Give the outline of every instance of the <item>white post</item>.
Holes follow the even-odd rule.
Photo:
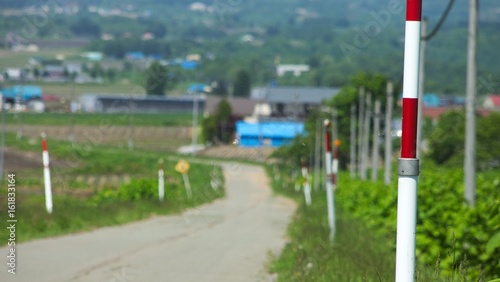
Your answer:
[[[158,177],[158,186],[159,200],[162,201],[164,200],[164,174],[163,163],[163,159],[161,159],[159,160]]]
[[[190,200],[192,197],[192,193],[190,184],[189,179],[187,173],[183,173],[183,178],[186,190],[187,195]]]
[[[325,119],[325,158],[326,180],[327,203],[328,217],[328,221],[330,229],[330,235],[329,237],[330,241],[333,241],[335,237],[335,218],[334,201],[333,188],[334,190],[332,179],[332,149],[330,121]]]
[[[379,100],[376,100],[375,103],[374,124],[373,141],[372,146],[373,144],[372,151],[372,170],[371,179],[373,182],[377,181],[378,177],[378,173],[379,151],[379,141],[380,119],[380,112],[381,104]]]
[[[301,169],[303,178],[304,178],[304,192],[305,202],[307,206],[310,206],[312,201],[311,198],[311,187],[309,181],[308,169],[307,165],[305,161],[304,162],[303,160]]]
[[[393,98],[393,86],[392,82],[387,82],[387,98],[385,124],[385,154],[384,163],[385,161],[384,178],[385,184],[388,185],[391,183],[392,165],[392,136],[391,132],[392,126],[392,120]]]
[[[49,158],[47,142],[45,133],[41,133],[42,141],[42,150],[43,150],[42,154],[44,170],[44,176],[45,192],[46,208],[48,213],[51,214],[53,210],[52,196],[51,185],[51,181],[49,165]]]

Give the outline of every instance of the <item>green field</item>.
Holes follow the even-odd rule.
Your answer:
[[[312,193],[312,205],[307,207],[304,202],[302,193],[293,189],[294,184],[302,179],[291,179],[290,170],[283,168],[279,169],[268,167],[268,174],[272,176],[280,175],[273,182],[273,188],[276,192],[292,197],[301,204],[288,229],[291,240],[279,258],[275,259],[270,267],[270,271],[277,273],[280,281],[394,281],[397,202],[397,183],[387,186],[381,181],[374,182],[351,179],[347,172],[341,172],[339,176],[339,186],[335,193],[336,219],[336,236],[333,244],[328,240],[329,230],[327,222],[326,192],[322,189]],[[500,219],[498,195],[500,180],[494,171],[478,173],[477,206],[472,208],[464,205],[462,198],[462,187],[463,171],[452,169],[437,169],[428,164],[429,168],[422,171],[418,200],[419,204],[417,224],[416,253],[417,264],[416,281],[487,281],[500,277]]]
[[[116,126],[128,126],[132,121],[135,126],[156,126],[160,127],[165,126],[188,126],[192,125],[192,114],[188,113],[172,113],[152,114],[136,113],[131,116],[127,113],[108,114],[98,113],[40,113],[23,113],[18,115],[13,113],[8,113],[6,116],[6,124],[18,124],[19,116],[23,124],[28,125],[61,126],[68,126],[72,117],[75,125],[99,126],[104,123]],[[200,124],[203,118],[201,114],[199,117],[198,124]]]
[[[176,162],[168,158],[178,155],[137,150],[132,151],[109,146],[98,146],[92,147],[72,145],[67,142],[52,140],[50,144],[51,148],[51,157],[58,162],[51,169],[51,176],[68,179],[68,182],[53,186],[54,211],[49,215],[45,210],[44,198],[40,192],[44,190],[40,170],[29,170],[13,171],[16,175],[16,219],[20,222],[18,231],[20,242],[38,238],[89,230],[99,227],[125,223],[157,215],[179,213],[191,208],[224,196],[223,189],[214,190],[207,180],[215,173],[223,183],[221,169],[212,165],[192,163],[189,172],[193,198],[187,197],[181,175],[174,170]],[[131,180],[116,187],[106,187],[100,188],[78,183],[74,179],[79,175],[128,175]],[[159,202],[157,194],[157,174],[159,157],[165,159],[165,201]],[[7,143],[25,152],[39,152],[39,144],[32,143],[25,139],[16,142],[14,134],[7,134]],[[7,189],[1,189],[0,202],[7,203]],[[7,218],[7,212],[1,212],[0,219],[5,222]],[[0,232],[0,238],[7,238],[4,227]],[[0,246],[7,243],[2,239]],[[4,178],[2,185],[7,186]],[[70,196],[76,194],[81,196]]]

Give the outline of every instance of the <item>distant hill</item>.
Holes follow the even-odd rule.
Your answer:
[[[284,81],[289,83],[325,86],[339,86],[359,71],[383,72],[395,80],[401,79],[404,45],[405,0],[206,0],[196,1],[174,0],[83,0],[42,2],[31,0],[1,0],[0,5],[0,36],[4,37],[10,32],[21,34],[33,13],[21,10],[31,5],[38,12],[44,11],[40,5],[46,5],[53,10],[52,3],[64,2],[63,8],[77,4],[79,9],[74,9],[65,14],[49,12],[47,23],[37,27],[29,39],[56,40],[82,38],[93,40],[86,48],[90,51],[102,51],[108,55],[120,57],[126,52],[140,49],[147,53],[159,53],[169,57],[181,57],[189,53],[212,53],[219,59],[206,71],[220,79],[228,79],[237,67],[251,70],[254,83],[265,83],[272,78],[273,62],[310,64],[313,70],[306,79]],[[447,20],[437,36],[428,43],[426,72],[427,76],[426,87],[429,91],[464,94],[465,85],[466,50],[467,46],[468,0],[457,0]],[[500,42],[500,0],[480,0],[480,22],[478,47],[479,77],[489,85],[482,88],[481,93],[500,91],[500,56],[498,49]],[[429,19],[429,29],[434,28],[449,0],[424,0],[423,15]],[[154,41],[142,42],[141,37],[145,34],[154,34]],[[115,39],[107,43],[99,39],[104,35]],[[196,2],[201,4],[191,10],[190,5]],[[242,37],[250,40],[242,43]]]

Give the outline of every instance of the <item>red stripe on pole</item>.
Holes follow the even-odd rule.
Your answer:
[[[329,121],[325,121],[325,143],[326,152],[331,152],[332,150],[331,133],[330,127],[330,123]]]
[[[414,98],[403,98],[402,124],[402,129],[401,152],[401,158],[416,158],[416,143],[418,111],[418,99]]]
[[[48,151],[47,141],[48,140],[44,139],[42,141],[42,147],[43,151]]]
[[[422,7],[422,0],[407,0],[407,5],[406,20],[409,21],[421,21]]]

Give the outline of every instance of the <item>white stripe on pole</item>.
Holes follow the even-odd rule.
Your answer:
[[[158,179],[158,186],[159,200],[162,201],[164,200],[164,176],[163,163],[163,159],[161,159],[159,160]]]
[[[311,187],[309,181],[308,169],[307,166],[302,166],[302,174],[304,178],[304,192],[305,202],[307,206],[310,206],[312,201],[311,198]]]
[[[46,209],[49,214],[51,214],[53,210],[52,194],[51,187],[51,180],[49,164],[49,158],[47,142],[45,133],[42,133],[42,148],[43,150],[42,155],[44,170],[44,177],[45,191]]]
[[[418,98],[418,79],[413,79],[418,77],[419,67],[419,63],[420,33],[421,25],[420,21],[407,21],[405,31],[405,40],[404,71],[404,75],[403,94],[404,98]],[[416,33],[418,37],[415,36]]]
[[[396,281],[403,282],[410,281],[414,281],[415,249],[415,236],[417,200],[417,182],[418,176],[410,177],[402,177],[400,176],[398,180],[398,198],[397,231],[397,246],[396,255],[397,259],[396,264]]]

